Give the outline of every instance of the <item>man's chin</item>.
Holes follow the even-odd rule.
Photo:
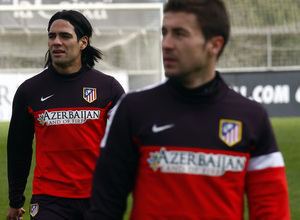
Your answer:
[[[182,75],[178,72],[170,71],[166,71],[165,74],[166,77],[169,78],[174,78],[174,79],[182,77],[180,76]]]
[[[66,63],[67,62],[62,59],[53,59],[52,62],[57,65],[60,66],[64,66]]]

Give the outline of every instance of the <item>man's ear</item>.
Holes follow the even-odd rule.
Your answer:
[[[215,36],[213,37],[209,40],[210,47],[209,45],[209,49],[208,47],[209,51],[209,54],[212,56],[218,56],[218,55],[220,52],[224,44],[224,38],[221,36]]]
[[[80,40],[79,43],[80,41],[80,49],[83,50],[87,47],[88,43],[88,37],[87,36],[83,36]]]

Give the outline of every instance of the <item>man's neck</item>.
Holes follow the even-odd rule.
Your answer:
[[[189,89],[192,89],[197,88],[211,81],[216,77],[216,73],[214,68],[205,68],[207,69],[203,69],[199,72],[196,72],[186,79],[180,82],[185,87]]]
[[[63,67],[58,65],[57,65],[53,63],[53,65],[52,63],[53,67],[57,70],[56,71],[62,74],[72,74],[77,72],[81,69],[82,65],[80,64],[81,65],[66,66],[68,67],[64,66]]]

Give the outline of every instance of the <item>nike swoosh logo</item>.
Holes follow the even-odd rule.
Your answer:
[[[175,126],[176,125],[172,124],[161,126],[157,126],[155,123],[152,128],[153,133],[157,133],[171,128]]]
[[[41,97],[41,101],[43,102],[48,99],[54,96],[54,94],[53,94],[49,96],[48,96],[44,98],[45,97]]]

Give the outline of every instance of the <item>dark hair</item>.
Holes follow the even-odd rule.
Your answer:
[[[82,51],[81,57],[82,65],[86,65],[90,67],[93,67],[98,60],[98,59],[102,59],[102,52],[99,50],[95,48],[90,45],[90,39],[92,35],[93,30],[91,25],[84,15],[77,11],[71,10],[63,10],[59,12],[58,12],[53,15],[49,21],[47,31],[49,32],[50,28],[52,24],[55,20],[62,19],[67,21],[71,23],[74,27],[78,42],[83,36],[88,36],[88,44],[86,48]],[[45,56],[45,67],[49,66],[52,62],[52,57],[51,59],[50,51],[48,50]]]
[[[215,36],[222,36],[224,40],[224,44],[221,50],[217,56],[220,56],[224,49],[224,48],[228,41],[230,32],[230,21],[228,13],[226,9],[225,3],[221,0],[168,0],[164,7],[164,13],[171,11],[176,12],[183,12],[192,13],[196,15],[200,29],[202,31],[206,41]]]

